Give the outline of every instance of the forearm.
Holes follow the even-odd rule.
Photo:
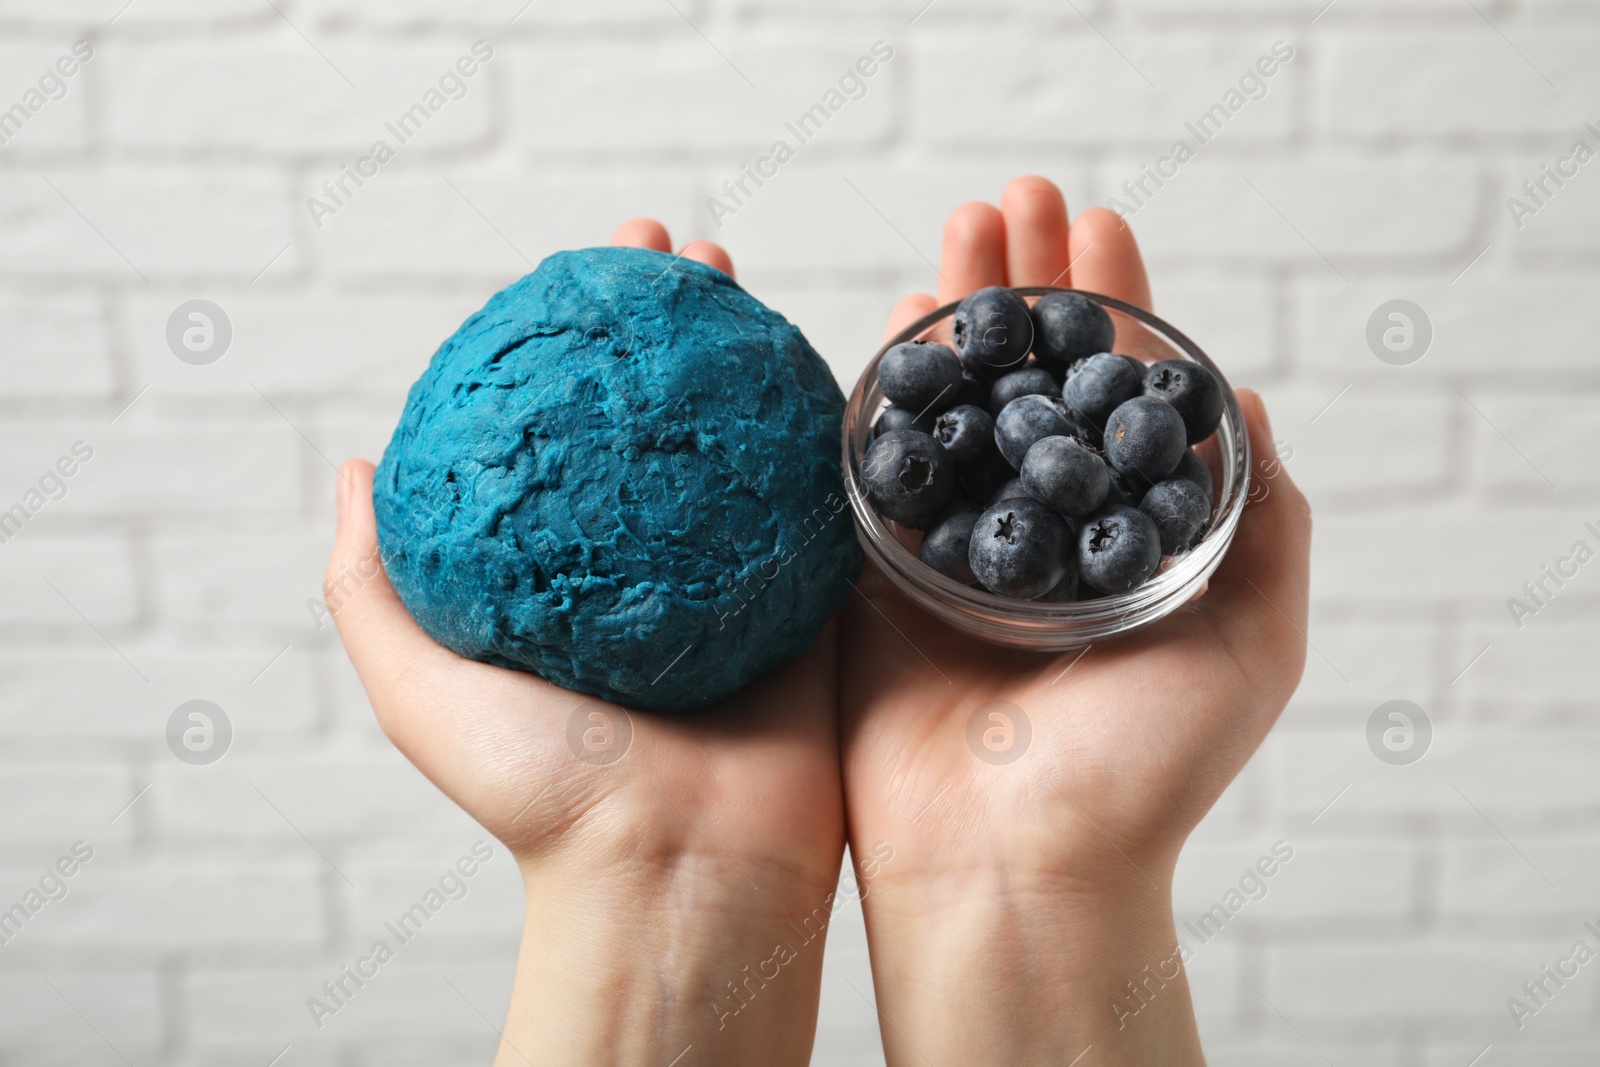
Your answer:
[[[511,1004],[496,1067],[617,1064],[656,1067],[720,1064],[807,1065],[816,1024],[824,938],[832,917],[833,884],[781,872],[731,869],[727,860],[713,853],[679,858],[667,864],[599,875],[564,864],[526,872],[528,911]]]
[[[972,876],[965,885],[875,887],[865,906],[885,1046],[890,1067],[928,1063],[997,1063],[1065,1067],[1093,1046],[1082,1062],[1102,1067],[1189,1067],[1203,1064],[1186,977],[1178,956],[1169,885],[1158,877],[1155,885],[1138,878],[1119,892],[1085,891],[998,870],[988,879]]]

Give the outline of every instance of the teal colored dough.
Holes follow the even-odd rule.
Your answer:
[[[441,644],[474,659],[535,673],[561,686],[649,710],[684,711],[712,704],[805,649],[850,593],[862,559],[839,468],[843,397],[825,364],[798,330],[712,267],[645,249],[599,248],[555,254],[493,298],[442,345],[415,386],[376,474],[374,496],[381,552],[389,577],[416,621]]]

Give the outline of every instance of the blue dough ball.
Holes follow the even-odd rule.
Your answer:
[[[683,711],[708,706],[808,648],[828,617],[844,603],[863,564],[839,464],[843,397],[829,370],[798,330],[713,267],[639,248],[601,248],[557,253],[493,298],[442,345],[415,386],[376,474],[374,496],[380,547],[390,579],[414,618],[436,641],[467,657],[537,674],[563,687],[655,711]]]

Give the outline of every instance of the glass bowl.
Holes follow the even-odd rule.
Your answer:
[[[999,596],[952,580],[918,560],[921,532],[881,518],[865,498],[859,474],[876,417],[888,405],[877,382],[877,370],[885,352],[896,344],[914,340],[935,340],[949,345],[955,302],[936,309],[892,338],[878,351],[857,382],[846,408],[843,431],[843,470],[859,539],[867,556],[906,597],[930,614],[960,630],[993,643],[1042,651],[1066,651],[1123,634],[1162,618],[1196,596],[1219,565],[1233,537],[1248,496],[1251,456],[1243,414],[1225,376],[1196,344],[1153,314],[1118,300],[1090,292],[1052,287],[1017,287],[1013,291],[1031,303],[1051,292],[1075,292],[1105,307],[1117,329],[1114,350],[1149,363],[1169,359],[1191,359],[1216,374],[1224,389],[1224,412],[1217,434],[1195,448],[1213,469],[1213,511],[1203,539],[1186,553],[1165,559],[1156,575],[1130,593],[1072,602],[1027,601]]]

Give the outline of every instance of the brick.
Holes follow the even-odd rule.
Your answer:
[[[0,396],[30,397],[43,396],[109,396],[114,383],[107,351],[109,344],[108,324],[100,301],[88,296],[18,295],[0,295],[0,346],[5,352],[5,373],[0,379]]]
[[[330,700],[336,729],[340,734],[354,737],[366,746],[387,749],[391,747],[391,743],[381,730],[366,694],[353,667],[340,649],[323,656],[323,668],[326,687],[331,691]]]
[[[1529,915],[1560,916],[1570,921],[1572,937],[1591,937],[1581,927],[1583,922],[1594,921],[1600,926],[1600,914],[1560,892],[1560,887],[1592,884],[1600,871],[1600,841],[1584,837],[1521,833],[1513,836],[1514,849],[1497,835],[1488,840],[1448,842],[1444,847],[1441,877],[1441,909],[1445,915],[1504,921]]]
[[[314,695],[310,659],[292,648],[262,673],[280,649],[263,646],[251,653],[213,650],[181,655],[133,647],[128,650],[149,682],[141,682],[119,655],[102,644],[99,648],[66,649],[54,646],[9,647],[0,659],[0,738],[71,738],[155,740],[162,737],[171,712],[187,699],[206,698],[224,708],[238,735],[275,734],[308,730],[314,723]]]
[[[1453,380],[1464,376],[1505,374],[1507,353],[1516,352],[1516,372],[1522,382],[1543,379],[1565,385],[1570,372],[1591,368],[1590,321],[1584,308],[1600,297],[1600,279],[1577,273],[1544,279],[1498,277],[1493,274],[1501,249],[1495,248],[1460,281],[1412,276],[1377,282],[1308,281],[1297,287],[1295,316],[1300,367],[1337,378],[1336,386],[1356,375],[1402,384],[1416,379]],[[1403,368],[1380,362],[1366,343],[1367,324],[1380,306],[1395,298],[1411,301],[1422,308],[1432,327],[1433,343],[1421,360]],[[1459,270],[1481,249],[1462,256]]]
[[[397,752],[391,750],[347,755],[321,752],[290,757],[240,755],[212,768],[192,768],[169,763],[156,768],[149,810],[163,834],[176,838],[268,838],[298,841],[302,832],[327,853],[335,839],[361,839],[364,835],[432,831],[470,833],[475,825]],[[321,863],[308,847],[306,854]],[[340,871],[344,866],[330,853]]]
[[[1274,838],[1268,835],[1226,846],[1190,844],[1181,855],[1174,891],[1176,915],[1182,935],[1185,921],[1196,924],[1233,889],[1247,900],[1216,936],[1220,941],[1239,943],[1240,932],[1274,920],[1295,922],[1324,917],[1403,917],[1411,911],[1416,851],[1408,844],[1329,839],[1315,831]],[[1246,878],[1264,856],[1275,873],[1265,878]],[[1278,861],[1272,849],[1280,840],[1294,851],[1289,861]]]
[[[1326,499],[1353,495],[1366,498],[1385,491],[1443,488],[1454,453],[1449,414],[1455,394],[1388,389],[1363,383],[1348,389],[1331,384],[1264,388],[1262,392],[1272,414],[1273,429],[1287,470],[1316,507]],[[1282,444],[1293,451],[1284,454]]]
[[[126,541],[110,536],[45,536],[43,531],[26,529],[0,547],[0,624],[35,626],[48,625],[65,626],[81,632],[87,642],[102,643],[89,626],[112,627],[133,622],[139,610],[139,596],[134,561]]]
[[[219,864],[164,858],[134,867],[87,869],[74,879],[72,894],[37,919],[39,931],[27,930],[30,939],[60,945],[221,947],[250,945],[275,947],[318,944],[325,934],[319,859],[307,849],[308,860]]]
[[[1555,176],[1566,183],[1558,188],[1541,167],[1573,169],[1574,164],[1561,162],[1572,155],[1575,142],[1582,140],[1591,151],[1600,151],[1600,136],[1575,124],[1564,143],[1560,140],[1540,156],[1523,156],[1503,170],[1504,193],[1495,216],[1494,235],[1503,248],[1516,252],[1571,254],[1593,253],[1600,244],[1595,235],[1600,221],[1600,165],[1592,158],[1578,167],[1576,176]],[[1523,183],[1543,178],[1547,182],[1537,201],[1522,188]],[[1596,128],[1600,128],[1600,110],[1588,113]],[[1514,209],[1510,202],[1514,197],[1522,206]]]
[[[1289,0],[1182,0],[1114,0],[1118,9],[1135,14],[1181,15],[1199,17],[1219,15],[1269,15],[1293,17],[1296,21],[1285,26],[1282,35],[1298,43],[1313,36],[1300,29],[1299,20],[1307,16],[1307,5]],[[1445,11],[1460,13],[1451,0],[1338,0],[1325,10],[1309,9],[1319,28],[1342,21],[1345,16],[1400,11]]]
[[[1230,158],[1212,154],[1195,158],[1151,198],[1129,218],[1148,259],[1157,262],[1171,258],[1268,260],[1304,263],[1310,276],[1341,284],[1362,274],[1351,261],[1376,256],[1411,257],[1467,252],[1479,211],[1481,192],[1479,179],[1467,167],[1431,162],[1311,157],[1282,163]],[[1130,167],[1110,165],[1103,169],[1109,195]]]
[[[352,0],[312,0],[307,9],[314,19],[341,28],[348,26],[456,28],[465,27],[507,35],[556,28],[581,28],[602,27],[618,33],[637,33],[642,27],[682,27],[682,20],[672,7],[647,0],[599,0],[581,5],[551,5],[523,0],[467,0],[442,8],[425,0],[404,0],[375,7]],[[705,2],[674,2],[681,14],[699,23],[705,12]]]
[[[79,1020],[82,1030],[70,1037],[59,1033],[52,1034],[49,1046],[37,1044],[0,1045],[0,1051],[32,1067],[126,1067],[129,1062],[161,1062],[161,1050],[158,1045],[120,1041],[114,1049]]]
[[[1249,823],[1253,814],[1253,798],[1257,787],[1255,781],[1258,776],[1257,764],[1250,762],[1227,787],[1194,833],[1203,838],[1214,834],[1223,839],[1232,839],[1240,827]]]
[[[116,1042],[158,1042],[163,1032],[159,975],[154,970],[110,971],[83,971],[52,967],[47,978],[60,989],[54,991],[40,974],[0,974],[0,1031],[5,1035],[2,1046],[26,1042],[79,1043],[88,1051],[90,1042],[104,1046],[93,1030],[100,1030],[105,1038]]]
[[[430,1067],[442,1063],[473,1063],[491,1061],[496,1054],[499,1040],[492,1031],[484,1030],[477,1034],[463,1033],[459,1036],[447,1038],[414,1038],[406,1040],[393,1040],[381,1036],[360,1042],[354,1052],[354,1059],[347,1062],[355,1067]]]
[[[1039,16],[1054,15],[1056,21],[1081,28],[1082,22],[1078,14],[1048,0],[1008,0],[1002,5],[989,0],[937,0],[932,4],[919,0],[917,5],[909,6],[899,0],[820,0],[802,9],[797,9],[781,0],[726,0],[725,6],[742,13],[758,14],[766,18],[800,17],[823,11],[831,17],[846,16],[877,20],[871,23],[901,32],[908,15],[915,15],[916,27],[933,26],[946,20],[961,21],[977,16],[991,18],[998,12],[1023,15],[1036,20]],[[1085,14],[1094,14],[1107,0],[1088,0],[1075,6]],[[880,23],[884,16],[894,16],[893,23]]]
[[[689,211],[693,198],[691,181],[668,171],[644,180],[568,177],[530,181],[459,175],[395,175],[370,183],[352,203],[313,232],[318,253],[333,274],[474,278],[482,297],[533,269],[546,256],[558,250],[608,245],[612,231],[624,220],[639,215],[659,217],[680,244],[692,236]],[[449,331],[431,340],[435,346]]]
[[[106,77],[119,87],[108,100],[107,130],[110,141],[119,147],[173,151],[227,148],[244,155],[332,157],[351,164],[381,138],[400,158],[464,150],[488,138],[492,95],[489,83],[505,56],[498,51],[457,89],[437,84],[461,55],[468,55],[473,40],[420,44],[389,42],[381,45],[317,31],[309,42],[281,21],[248,39],[168,42],[116,41],[105,46]],[[443,101],[414,133],[408,126],[395,133],[384,127],[419,102],[430,89],[439,90]],[[338,173],[336,166],[313,169],[317,183]]]
[[[141,787],[133,782],[132,776],[115,765],[43,765],[32,763],[26,766],[0,766],[0,840],[15,842],[40,842],[65,851],[74,841],[83,840],[96,849],[106,842],[125,840],[131,830],[132,820],[117,817]]]
[[[1112,31],[1110,41],[1079,23],[1077,32],[1036,38],[1034,47],[1019,51],[1014,36],[991,29],[929,30],[918,39],[918,59],[913,76],[913,135],[920,141],[969,150],[973,145],[1114,143],[1135,141],[1163,151],[1188,134],[1185,127],[1223,97],[1273,41],[1267,33],[1247,42],[1234,35],[1191,33],[1123,35]],[[1266,95],[1243,105],[1222,127],[1219,136],[1233,143],[1283,140],[1290,132],[1299,58],[1266,80]],[[968,76],[950,77],[958,69]]]
[[[326,960],[322,965],[291,968],[259,966],[228,969],[194,968],[186,978],[183,993],[190,1028],[199,1040],[277,1040],[298,1035],[313,1048],[329,1040],[362,1042],[453,1035],[486,1038],[479,1059],[491,1057],[496,1038],[483,1019],[503,1020],[509,999],[513,957],[494,963],[417,964],[402,945],[394,957],[332,1017],[324,1017],[319,1033],[305,1004],[359,954]]]
[[[1458,502],[1442,503],[1417,502],[1383,511],[1381,523],[1372,514],[1331,513],[1316,517],[1317,564],[1312,575],[1313,597],[1371,604],[1479,600],[1499,607],[1530,576],[1529,565],[1538,563],[1527,550],[1528,530],[1549,530],[1565,539],[1559,532],[1576,528],[1590,515],[1575,507],[1554,508],[1522,504],[1515,516],[1503,510],[1481,510]]]
[[[1551,484],[1562,490],[1593,490],[1600,486],[1600,473],[1584,460],[1585,446],[1600,434],[1600,417],[1591,396],[1511,393],[1503,389],[1476,388],[1464,390],[1475,409],[1470,415],[1477,454],[1473,463],[1479,483],[1491,488],[1519,487],[1549,492]]]
[[[991,158],[975,163],[966,160],[876,167],[847,166],[809,157],[797,157],[718,229],[710,229],[707,235],[727,244],[739,269],[755,274],[811,272],[835,278],[841,270],[904,273],[912,285],[923,291],[935,291],[943,228],[949,212],[966,200],[997,202],[1008,181],[1035,168],[1062,185],[1069,198],[1088,185],[1081,166],[1073,164],[1007,161]],[[1088,205],[1074,200],[1069,206],[1077,210]],[[893,303],[882,309],[885,321]],[[841,266],[841,250],[850,250]]]
[[[1366,694],[1384,694],[1383,699],[1405,698],[1427,705],[1434,689],[1434,633],[1431,624],[1369,620],[1333,622],[1313,616],[1306,634],[1315,651],[1308,652],[1304,675],[1291,706],[1291,712],[1310,706],[1367,704]]]
[[[1365,717],[1355,718],[1342,730],[1274,734],[1262,748],[1272,769],[1274,808],[1315,815],[1347,785],[1351,786],[1316,825],[1338,824],[1346,815],[1377,812],[1427,812],[1450,817],[1471,833],[1493,834],[1485,816],[1508,833],[1529,816],[1547,817],[1558,811],[1585,812],[1600,806],[1600,786],[1589,772],[1600,753],[1600,735],[1570,731],[1526,732],[1473,727],[1440,714],[1432,710],[1433,738],[1429,752],[1417,763],[1400,767],[1385,766],[1366,748]]]
[[[135,27],[145,25],[202,25],[256,21],[261,22],[280,21],[278,16],[246,0],[141,0],[132,6],[125,0],[64,0],[42,8],[23,0],[0,0],[0,20],[43,25],[63,24],[74,27],[110,22],[114,17],[119,27]]]
[[[325,534],[296,537],[161,538],[152,545],[159,617],[174,622],[203,625],[220,624],[285,627],[309,635],[315,631],[314,616],[306,609],[307,598],[322,598],[322,578],[333,534],[331,527]]]
[[[1400,1048],[1393,1044],[1361,1042],[1345,1042],[1319,1037],[1315,1047],[1310,1046],[1273,1015],[1272,1019],[1278,1032],[1274,1039],[1265,1039],[1248,1044],[1202,1038],[1209,1062],[1230,1067],[1326,1067],[1327,1063],[1359,1063],[1376,1067],[1401,1067],[1410,1062],[1403,1058]],[[1465,1063],[1473,1053],[1469,1052],[1460,1062]]]
[[[1252,995],[1242,983],[1244,971],[1243,956],[1236,946],[1214,941],[1194,947],[1194,956],[1184,965],[1189,981],[1197,1019],[1202,1026],[1237,1017],[1242,996]]]
[[[152,397],[190,396],[223,393],[241,394],[260,404],[255,388],[274,400],[297,395],[385,394],[403,399],[408,386],[420,375],[437,346],[484,303],[485,293],[468,292],[439,297],[420,294],[406,297],[351,295],[219,295],[217,302],[229,319],[233,339],[222,359],[201,367],[177,360],[166,342],[166,322],[181,301],[172,298],[130,300],[127,311],[131,327],[135,374],[140,382],[152,382]]]
[[[88,93],[86,70],[72,52],[72,41],[40,41],[23,43],[11,41],[0,47],[0,68],[8,72],[0,110],[6,112],[3,152],[8,158],[35,154],[85,151],[89,147]],[[56,63],[65,56],[75,71],[70,77],[62,77]],[[19,123],[15,107],[20,105],[28,115]],[[38,97],[24,102],[31,89]]]
[[[1281,1012],[1305,1025],[1310,1019],[1368,1023],[1375,1018],[1406,1016],[1414,1019],[1455,1020],[1479,1028],[1506,1025],[1505,1001],[1542,963],[1561,953],[1558,945],[1522,940],[1463,946],[1443,941],[1418,939],[1386,944],[1271,948],[1267,955],[1271,984],[1263,990]],[[1544,1025],[1560,1017],[1573,1020],[1587,1008],[1586,997],[1571,992],[1539,1014]]]
[[[251,279],[292,239],[286,184],[268,175],[218,169],[205,171],[111,167],[99,170],[43,174],[0,173],[0,226],[8,235],[0,251],[0,272],[27,276],[97,278],[137,286],[148,280],[200,277]],[[292,247],[279,262],[279,269],[294,270],[299,260]]]
[[[865,81],[865,95],[843,103],[816,134],[816,145],[801,144],[784,126],[817,103],[872,46],[873,36],[824,38],[802,34],[764,36],[710,29],[706,39],[687,26],[649,41],[618,40],[517,46],[517,99],[527,117],[522,147],[532,158],[542,160],[553,152],[673,151],[716,150],[731,175],[740,161],[729,153],[743,153],[746,163],[781,138],[798,152],[880,143],[890,132],[903,55],[893,58]],[[631,72],[625,80],[614,76],[619,68]]]
[[[1600,36],[1595,31],[1574,26],[1555,30],[1492,14],[1494,28],[1469,18],[1461,27],[1326,29],[1322,43],[1324,76],[1317,99],[1318,120],[1337,135],[1361,138],[1394,137],[1438,139],[1463,136],[1566,136],[1600,89],[1600,72],[1592,61]]]
[[[412,909],[430,889],[441,894],[449,901],[428,919],[420,934],[430,942],[451,937],[494,935],[498,944],[516,940],[522,930],[526,898],[517,864],[503,846],[485,833],[428,843],[425,849],[417,842],[356,849],[344,867],[355,887],[339,882],[338,889],[345,900],[352,943],[364,945],[373,937],[383,936],[383,926]],[[475,874],[463,878],[455,865],[465,857]],[[486,862],[473,849],[481,841],[492,851]]]
[[[1155,278],[1155,312],[1206,351],[1233,385],[1246,386],[1272,375],[1279,361],[1278,345],[1275,334],[1276,316],[1274,290],[1268,282],[1237,278],[1218,280],[1162,275]]]
[[[22,488],[45,472],[81,440],[94,452],[66,482],[66,495],[45,505],[40,514],[61,515],[233,513],[294,510],[299,504],[298,457],[304,442],[265,402],[259,402],[263,413],[251,421],[152,424],[133,415],[113,426],[11,423],[0,437],[0,448],[9,455],[7,479]]]
[[[1566,1039],[1558,1036],[1553,1039],[1540,1040],[1536,1043],[1526,1039],[1520,1040],[1516,1047],[1516,1062],[1519,1067],[1562,1067],[1583,1061],[1595,1053],[1592,1041]],[[1470,1061],[1471,1057],[1483,1053],[1483,1042],[1467,1044],[1450,1042],[1430,1049],[1425,1063],[1426,1067],[1457,1067]],[[1530,1031],[1536,1023],[1530,1019],[1528,1025]]]
[[[404,395],[382,402],[351,403],[337,412],[323,411],[307,430],[318,440],[323,451],[337,462],[344,457],[363,457],[376,464],[389,443],[404,407]],[[321,464],[314,473],[316,489],[311,497],[331,529],[334,522],[332,505],[336,471]]]
[[[290,1042],[265,1040],[244,1042],[218,1040],[190,1046],[185,1052],[167,1061],[174,1067],[259,1067],[270,1062],[273,1056],[283,1054],[285,1047]],[[292,1044],[295,1067],[348,1067],[344,1049],[331,1043],[324,1047],[316,1047],[301,1043]],[[445,1058],[434,1062],[451,1062]]]
[[[1592,706],[1594,687],[1574,665],[1587,662],[1600,639],[1600,626],[1586,620],[1574,622],[1554,617],[1554,601],[1551,615],[1524,616],[1522,630],[1517,630],[1505,608],[1494,622],[1469,626],[1456,647],[1454,660],[1464,672],[1452,686],[1461,700],[1479,702],[1498,709],[1516,709],[1552,705],[1576,708]],[[1581,571],[1573,583],[1587,582],[1600,593],[1600,566],[1588,576]],[[1539,577],[1539,568],[1530,561],[1528,578]],[[1526,597],[1519,588],[1506,589],[1507,596]],[[1591,548],[1596,547],[1596,537],[1587,535]],[[1472,659],[1487,647],[1487,651],[1475,663]],[[1578,588],[1574,583],[1565,592],[1571,594]]]

